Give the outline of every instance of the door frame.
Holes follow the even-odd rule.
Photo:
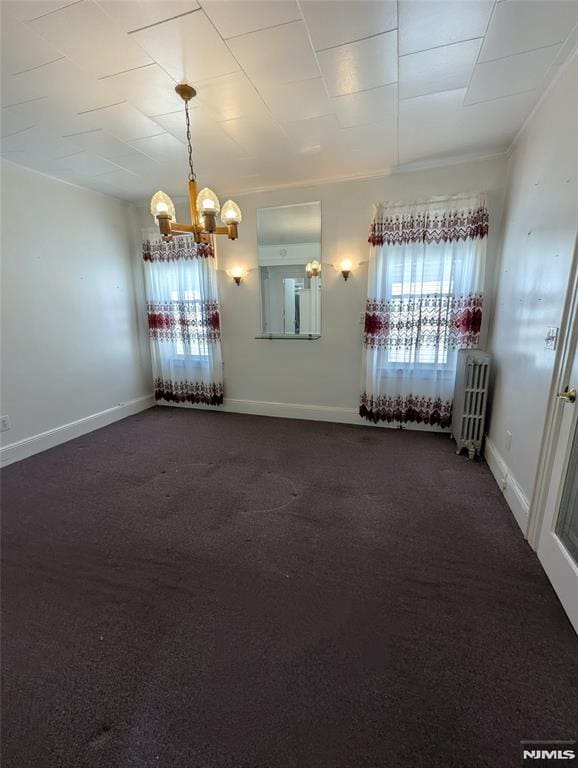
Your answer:
[[[562,391],[568,382],[578,342],[578,236],[575,242],[574,251],[560,328],[556,355],[548,398],[548,403],[538,462],[538,467],[530,504],[526,538],[533,549],[537,552],[542,532],[547,498],[549,491],[555,455],[557,447],[564,403],[555,396]]]

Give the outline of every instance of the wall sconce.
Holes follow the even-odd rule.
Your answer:
[[[237,286],[239,286],[241,282],[244,278],[248,272],[244,268],[240,267],[233,267],[232,269],[226,270],[227,275],[231,277],[234,281]]]
[[[313,261],[306,264],[305,271],[308,278],[314,277],[318,277],[321,273],[321,264],[317,260],[313,260]]]
[[[353,265],[351,259],[343,259],[340,265],[340,270],[345,282],[347,281],[352,270]]]

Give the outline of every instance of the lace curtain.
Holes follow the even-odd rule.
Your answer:
[[[169,242],[157,240],[144,240],[143,253],[149,334],[152,358],[155,397],[169,402],[214,405],[223,404],[223,386],[220,321],[214,253],[210,245],[196,244],[192,238],[178,237]]]
[[[363,346],[362,391],[359,414],[367,420],[444,426],[450,426],[458,349],[478,347],[483,307],[483,292],[488,219],[485,195],[432,200],[414,205],[381,205],[376,207],[369,238],[371,245]]]

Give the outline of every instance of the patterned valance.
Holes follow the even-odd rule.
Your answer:
[[[171,241],[153,240],[145,240],[143,243],[143,261],[148,262],[162,261],[169,262],[214,257],[214,252],[211,244],[197,244],[192,237],[175,237]]]
[[[453,198],[446,201],[435,201],[412,205],[395,205],[383,204],[376,206],[375,216],[371,226],[368,240],[373,246],[389,245],[401,245],[413,243],[435,244],[485,238],[487,236],[489,219],[485,196],[479,195],[471,198]]]

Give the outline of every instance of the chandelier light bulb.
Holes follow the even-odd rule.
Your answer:
[[[220,204],[217,196],[210,188],[206,187],[199,192],[197,199],[197,211],[202,214],[202,213],[217,214],[220,210]]]
[[[242,215],[239,207],[233,200],[228,200],[223,206],[221,212],[221,220],[225,225],[232,224],[239,224],[242,220]]]
[[[176,221],[176,215],[174,203],[167,194],[159,190],[155,194],[151,200],[150,212],[157,224],[157,215],[168,215],[171,221]]]

